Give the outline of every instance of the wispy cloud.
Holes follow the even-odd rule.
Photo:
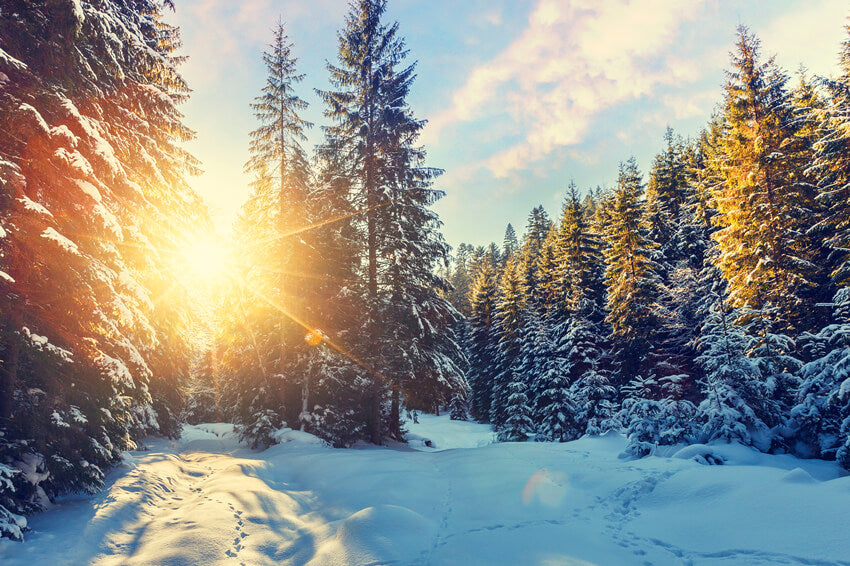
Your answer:
[[[202,88],[213,84],[238,66],[244,66],[246,59],[251,61],[258,46],[265,46],[271,41],[272,29],[280,17],[287,24],[290,32],[314,29],[319,25],[332,21],[341,20],[344,5],[337,0],[314,0],[308,3],[295,0],[243,0],[236,2],[229,0],[197,0],[177,4],[176,23],[181,26],[187,43],[193,50],[185,72],[191,76],[197,88]]]
[[[684,3],[676,0],[540,0],[531,14],[524,32],[492,60],[474,69],[466,82],[453,96],[452,105],[431,120],[426,136],[434,141],[444,129],[460,122],[505,115],[523,128],[524,138],[487,159],[487,166],[494,176],[503,177],[547,156],[557,148],[581,144],[596,114],[617,104],[652,94],[657,86],[696,81],[700,73],[692,63],[678,56],[670,50],[682,23],[699,16],[701,1]]]

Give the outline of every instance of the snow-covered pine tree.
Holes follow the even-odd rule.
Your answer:
[[[846,388],[850,377],[850,288],[844,287],[835,295],[833,322],[822,329],[818,334],[808,337],[808,345],[814,359],[802,366],[800,373],[802,381],[796,393],[796,403],[790,412],[790,435],[795,443],[794,451],[806,457],[835,458],[839,450],[848,442],[848,430],[841,423],[848,416],[847,405],[847,393],[842,391],[842,387]],[[847,450],[845,446],[843,466],[848,467]]]
[[[659,286],[658,265],[653,259],[653,243],[648,236],[648,227],[643,209],[643,184],[634,157],[620,166],[617,186],[603,210],[605,221],[605,238],[607,246],[605,250],[608,315],[606,320],[611,326],[611,340],[613,351],[613,377],[616,387],[623,387],[638,376],[649,377],[651,371],[649,355],[653,338],[659,323],[655,306],[660,292]]]
[[[0,482],[0,516],[31,511],[62,492],[98,490],[108,467],[119,460],[121,451],[135,446],[132,440],[150,432],[179,435],[180,387],[187,376],[189,356],[186,287],[174,271],[176,245],[193,226],[209,223],[203,205],[186,184],[185,175],[195,170],[195,161],[180,145],[194,134],[183,125],[178,105],[189,91],[177,71],[179,32],[162,21],[162,2],[139,0],[127,3],[19,1],[7,2],[0,11],[0,190],[0,363],[0,461],[5,481]],[[19,538],[19,523],[1,534]],[[153,301],[168,290],[168,300]],[[13,470],[30,469],[25,478]]]
[[[766,449],[769,445],[768,426],[757,414],[753,407],[763,405],[765,401],[764,389],[757,363],[745,355],[748,339],[742,328],[736,323],[737,313],[730,310],[722,296],[715,296],[716,300],[704,322],[697,345],[700,353],[697,361],[701,364],[704,374],[703,389],[704,399],[699,405],[696,417],[701,426],[700,437],[705,442],[717,439],[736,441]]]
[[[676,137],[672,129],[668,127],[664,135],[665,148],[655,157],[650,172],[646,195],[646,212],[650,239],[656,243],[657,256],[656,260],[661,267],[661,276],[665,279],[670,268],[684,258],[683,248],[688,244],[678,240],[678,227],[686,211],[690,188],[687,182],[687,166],[684,159],[684,144],[681,139]]]
[[[786,334],[773,332],[773,324],[769,304],[756,311],[741,309],[737,322],[743,329],[748,339],[746,353],[759,369],[764,390],[764,403],[759,407],[753,407],[761,419],[771,428],[782,425],[793,403],[796,391],[800,384],[799,373],[802,363],[796,356],[797,347],[795,341]]]
[[[504,422],[499,426],[498,437],[500,441],[514,442],[527,440],[534,432],[535,428],[531,414],[531,403],[527,394],[528,388],[525,377],[512,365],[507,371],[509,375],[505,377],[505,391]]]
[[[448,278],[451,284],[451,289],[447,294],[448,299],[457,310],[465,317],[469,317],[471,313],[470,297],[471,295],[471,287],[473,283],[473,275],[470,269],[470,261],[472,257],[473,247],[468,244],[460,243],[454,256],[453,267]]]
[[[502,268],[512,258],[519,248],[518,238],[514,227],[509,223],[506,227],[501,254],[502,264],[501,262]]]
[[[183,419],[190,424],[197,424],[207,422],[221,422],[223,418],[219,406],[220,401],[219,380],[220,367],[218,347],[215,337],[212,337],[200,357],[193,365],[190,378],[185,386],[185,394],[186,402]]]
[[[579,424],[581,413],[575,401],[569,378],[570,374],[567,360],[557,357],[550,329],[540,324],[538,329],[536,365],[536,373],[533,377],[533,389],[537,392],[533,401],[533,419],[537,434],[534,440],[564,442],[578,438],[583,432]]]
[[[310,190],[310,168],[301,143],[305,138],[304,130],[312,125],[299,115],[308,105],[293,91],[304,76],[297,71],[293,48],[282,22],[278,23],[273,31],[272,41],[262,56],[267,72],[262,92],[251,105],[258,127],[250,133],[249,159],[244,170],[253,176],[253,191],[239,218],[236,235],[244,268],[244,281],[239,282],[239,304],[233,309],[237,327],[251,325],[249,336],[243,331],[235,346],[237,351],[256,350],[248,359],[263,359],[260,369],[250,362],[248,371],[231,371],[227,376],[238,381],[236,396],[241,400],[234,408],[244,437],[256,446],[270,442],[269,434],[287,421],[296,427],[302,407],[299,393],[305,389],[303,365],[310,354],[303,337],[307,331],[301,325],[312,302],[309,293],[313,283],[308,265],[310,248],[302,231],[310,221],[307,201]],[[240,319],[249,312],[259,318]],[[238,364],[240,355],[229,357]]]
[[[467,361],[458,342],[456,331],[461,321],[461,315],[438,291],[448,291],[449,283],[435,273],[436,262],[446,259],[449,249],[439,230],[442,223],[430,208],[444,193],[431,187],[432,178],[441,172],[424,167],[425,150],[413,146],[423,123],[413,119],[408,108],[400,104],[407,94],[412,76],[410,67],[401,78],[397,90],[388,98],[398,104],[395,110],[399,113],[395,136],[399,140],[386,164],[387,190],[390,200],[386,210],[389,217],[378,226],[381,257],[388,260],[381,274],[382,287],[389,289],[381,315],[384,326],[383,362],[382,371],[392,379],[388,427],[390,436],[398,440],[402,439],[400,415],[402,391],[410,408],[433,409],[448,403],[453,396],[466,397],[468,388],[465,377]],[[385,73],[384,80],[391,79]]]
[[[365,284],[361,278],[362,240],[362,226],[355,214],[355,204],[350,197],[351,182],[347,162],[339,148],[339,141],[328,135],[318,150],[318,179],[308,201],[308,208],[315,224],[310,230],[311,240],[317,259],[312,268],[314,274],[310,323],[330,339],[316,346],[305,371],[313,392],[310,410],[312,420],[308,429],[335,446],[347,446],[359,439],[365,438],[366,409],[364,400],[370,378],[364,369],[329,343],[335,344],[343,351],[355,351],[365,310]]]
[[[448,396],[466,387],[462,373],[464,359],[453,332],[458,313],[437,292],[448,284],[432,272],[435,262],[444,258],[449,250],[438,230],[441,223],[430,207],[443,193],[432,188],[431,182],[441,171],[424,166],[425,150],[415,145],[425,122],[415,119],[406,99],[413,81],[415,64],[406,64],[407,49],[395,23],[387,24],[382,21],[386,11],[386,0],[358,0],[351,3],[344,27],[338,35],[338,65],[328,64],[333,90],[317,91],[325,103],[325,114],[334,123],[325,129],[347,166],[347,172],[356,207],[365,215],[364,267],[366,315],[358,332],[362,341],[355,346],[363,362],[373,368],[366,404],[370,413],[366,425],[370,442],[381,443],[385,434],[400,437],[400,405],[402,389],[410,402],[432,407],[448,400]],[[390,405],[386,418],[382,413],[388,396]]]
[[[497,284],[495,268],[489,260],[485,259],[480,262],[471,290],[471,314],[469,319],[470,329],[468,345],[469,367],[468,377],[471,391],[470,410],[473,417],[482,422],[489,422],[494,380],[497,373],[498,342],[494,339],[495,325],[495,312],[497,297]]]
[[[822,219],[811,231],[820,237],[828,251],[827,264],[833,286],[838,289],[832,302],[833,314],[829,323],[815,335],[804,335],[802,341],[807,343],[811,360],[803,366],[800,374],[802,378],[790,419],[791,431],[797,443],[796,451],[806,456],[835,457],[845,468],[850,469],[850,335],[850,251],[850,159],[847,154],[850,143],[847,126],[850,121],[850,24],[845,27],[847,34],[839,52],[840,73],[836,78],[822,80],[829,95],[825,102],[796,105],[807,109],[808,125],[814,125],[814,158],[810,172],[817,178],[819,189],[817,199],[821,207]]]
[[[571,182],[564,204],[561,220],[557,228],[555,254],[559,265],[558,284],[561,290],[563,306],[568,312],[577,312],[582,301],[587,300],[593,301],[600,305],[604,302],[605,288],[603,275],[605,266],[601,240],[591,227],[592,212],[580,200],[575,184]]]
[[[684,142],[675,136],[669,127],[664,136],[666,147],[653,161],[647,192],[647,220],[650,228],[649,236],[655,245],[655,257],[661,282],[658,303],[659,328],[652,345],[651,362],[654,374],[662,386],[667,385],[665,396],[675,402],[694,395],[698,389],[696,382],[698,378],[692,343],[699,325],[696,319],[696,287],[703,251],[699,246],[704,243],[698,226],[694,225],[692,206],[694,189],[689,182]]]
[[[582,300],[577,309],[564,323],[559,333],[556,347],[558,363],[563,365],[568,371],[567,378],[576,412],[575,421],[580,434],[598,435],[619,427],[616,418],[618,408],[617,401],[617,391],[610,383],[605,359],[608,349],[605,339],[608,333],[603,322],[604,315],[596,302],[589,298]]]
[[[515,379],[514,370],[521,354],[521,331],[524,325],[524,318],[526,305],[517,261],[511,261],[506,266],[499,285],[499,294],[494,315],[495,322],[492,335],[496,346],[495,350],[496,356],[494,366],[493,382],[491,390],[490,421],[498,431],[507,419],[506,411],[510,394],[508,387]]]
[[[814,144],[814,157],[811,170],[818,180],[819,190],[817,200],[821,204],[823,217],[816,229],[831,251],[828,263],[831,277],[836,286],[847,286],[850,282],[850,217],[850,61],[850,25],[846,25],[846,38],[839,54],[840,73],[837,77],[823,81],[830,95],[824,107],[813,105],[812,118],[817,124],[817,139]]]
[[[808,229],[815,224],[815,188],[802,173],[807,165],[805,152],[800,150],[806,141],[794,135],[799,123],[794,118],[786,86],[787,76],[770,57],[765,63],[760,60],[760,41],[741,25],[727,80],[720,148],[722,153],[724,182],[716,186],[713,196],[719,213],[715,220],[721,228],[713,235],[721,250],[716,263],[729,283],[730,300],[733,307],[748,307],[757,310],[772,304],[771,315],[782,331],[805,329],[813,306],[811,288],[816,284],[819,267],[813,263],[816,250]]]
[[[517,265],[521,281],[522,289],[529,306],[536,310],[543,308],[542,296],[537,291],[538,278],[540,269],[540,262],[552,225],[547,213],[542,205],[533,208],[528,218],[527,228],[521,248],[516,252]]]

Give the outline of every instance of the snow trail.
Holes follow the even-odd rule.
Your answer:
[[[409,428],[421,452],[406,446],[336,450],[323,446],[309,435],[295,431],[282,432],[279,445],[259,453],[240,446],[229,424],[187,426],[181,441],[151,440],[146,451],[129,453],[124,464],[110,474],[106,489],[100,495],[65,498],[52,509],[31,519],[32,529],[24,543],[0,542],[0,561],[4,566],[61,565],[309,565],[514,565],[569,566],[594,564],[681,565],[784,564],[793,565],[850,566],[850,542],[842,531],[850,501],[850,481],[835,464],[760,454],[739,446],[690,447],[676,458],[651,457],[635,461],[619,459],[625,441],[618,434],[561,444],[525,443],[488,444],[493,437],[486,427],[424,415]],[[727,465],[701,466],[696,460],[709,453]]]

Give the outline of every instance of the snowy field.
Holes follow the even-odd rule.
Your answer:
[[[492,432],[480,424],[450,422],[447,417],[423,416],[411,426],[411,446],[334,450],[301,432],[283,432],[280,445],[259,453],[239,446],[229,424],[187,426],[181,441],[151,440],[147,450],[128,454],[125,463],[110,474],[107,488],[101,495],[65,498],[50,510],[32,518],[24,544],[0,540],[1,565],[264,565],[269,564],[351,565],[526,565],[559,566],[601,565],[760,564],[850,565],[850,481],[835,464],[759,454],[739,446],[689,447],[671,458],[653,457],[632,461],[618,458],[625,440],[615,435],[560,444],[492,444]],[[725,465],[705,465],[706,453],[713,459],[726,459]]]

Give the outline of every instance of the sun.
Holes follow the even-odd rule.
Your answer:
[[[182,249],[183,262],[187,271],[186,275],[201,281],[212,282],[220,280],[227,272],[227,250],[221,241],[211,236],[206,236],[192,240]]]

